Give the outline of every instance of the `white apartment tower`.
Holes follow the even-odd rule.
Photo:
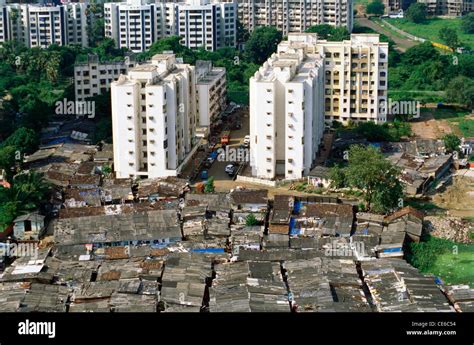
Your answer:
[[[56,6],[42,6],[31,4],[0,4],[0,43],[9,40],[15,40],[25,44],[28,48],[38,47],[45,48],[52,44],[63,45],[69,45],[76,44],[84,47],[88,45],[87,24],[87,17],[86,12],[88,5],[84,3],[69,3]]]
[[[353,7],[352,0],[238,0],[238,14],[240,22],[251,32],[258,26],[275,26],[285,36],[292,32],[303,32],[311,26],[315,25],[326,24],[334,26],[341,26],[346,27],[351,33],[353,25]]]
[[[224,3],[212,2],[208,0],[188,0],[183,3],[166,3],[167,27],[168,31],[182,37],[182,44],[192,49],[203,47],[210,52],[226,46],[235,47],[237,38],[237,4],[233,2]]]
[[[174,54],[157,54],[152,59],[150,63],[137,66],[129,71],[128,75],[121,75],[117,81],[112,83],[111,94],[113,128],[114,166],[117,178],[138,177],[152,177],[174,176],[178,174],[184,161],[188,158],[194,146],[196,123],[195,77],[194,67],[186,64],[178,64]]]
[[[323,60],[316,50],[314,44],[316,36],[301,36],[302,40],[292,42],[284,46],[280,46],[278,52],[271,56],[250,80],[250,156],[253,175],[261,178],[272,179],[282,175],[287,179],[297,179],[308,173],[316,157],[324,129],[323,106],[323,95],[324,69]]]
[[[237,36],[236,24],[237,20],[237,4],[233,2],[218,3],[207,0],[186,0],[186,2],[151,2],[147,0],[128,0],[124,3],[106,3],[104,8],[105,26],[105,36],[114,39],[119,47],[125,47],[135,52],[141,52],[147,49],[160,38],[173,35],[180,36],[182,44],[192,49],[203,47],[207,50],[212,51],[227,46],[235,47]]]
[[[147,49],[160,38],[164,37],[164,25],[165,9],[163,4],[151,2],[146,0],[129,0],[123,3],[111,2],[104,4],[105,36],[115,40],[118,48],[124,47],[129,49],[134,52],[141,52]]]
[[[312,167],[319,149],[325,122],[339,121],[346,124],[350,121],[358,122],[371,121],[382,123],[386,121],[388,62],[388,43],[379,42],[379,36],[374,34],[352,34],[350,40],[339,42],[319,41],[316,34],[300,33],[288,34],[288,40],[280,43],[276,53],[271,56],[250,80],[250,153],[252,173],[256,177],[270,179],[281,177],[288,179],[297,179],[308,173]]]
[[[213,123],[217,123],[218,116],[224,111],[227,104],[226,70],[224,67],[213,67],[211,61],[202,61],[198,60],[196,63],[196,88],[197,110],[198,121],[200,127],[212,127]]]

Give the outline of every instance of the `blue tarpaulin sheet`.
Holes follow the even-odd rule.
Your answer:
[[[383,250],[384,253],[398,252],[402,251],[402,248],[400,247],[396,248],[388,248]]]
[[[192,252],[199,253],[224,253],[224,248],[205,248],[201,249],[193,249]]]
[[[290,220],[289,226],[290,230],[290,235],[296,235],[301,234],[301,229],[299,229],[295,228],[296,222],[295,218],[291,217]]]
[[[294,206],[294,213],[297,214],[300,212],[302,204],[301,201],[295,201]]]

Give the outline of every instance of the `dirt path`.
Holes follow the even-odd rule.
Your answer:
[[[384,27],[379,24],[368,19],[368,18],[361,17],[357,18],[357,22],[362,26],[370,28],[379,33],[387,36],[395,42],[395,46],[399,51],[404,52],[409,48],[419,44],[419,42],[413,41],[409,39],[405,38],[401,38],[400,36],[396,35],[390,30]]]

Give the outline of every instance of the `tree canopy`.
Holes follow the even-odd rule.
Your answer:
[[[448,134],[443,137],[443,142],[444,140],[445,147],[448,152],[454,152],[459,150],[459,147],[461,143],[461,140],[454,134]]]
[[[367,5],[366,10],[368,14],[379,15],[383,15],[385,8],[384,4],[379,0],[374,0]]]
[[[347,40],[350,38],[350,34],[345,27],[336,27],[326,24],[319,25],[315,25],[308,28],[305,32],[312,33],[318,33],[318,38],[325,39],[329,41],[338,41]]]
[[[331,169],[330,176],[335,179],[332,186],[355,188],[361,190],[368,209],[373,211],[382,213],[390,211],[397,208],[403,196],[403,188],[401,183],[398,178],[400,171],[389,161],[385,159],[378,149],[371,146],[352,145],[348,152],[348,161],[346,167],[341,167],[337,166]]]
[[[458,36],[456,30],[448,27],[444,27],[439,30],[439,36],[444,42],[447,46],[454,50],[456,50],[461,44]]]
[[[49,186],[44,180],[42,175],[36,172],[31,172],[24,174],[20,174],[14,177],[10,188],[5,188],[0,185],[0,229],[7,227],[17,217],[25,213],[33,211],[39,208],[44,201],[49,191]]]
[[[427,17],[427,9],[426,4],[418,2],[414,3],[412,3],[408,8],[406,12],[406,18],[415,23],[422,23],[426,21]]]
[[[275,27],[271,26],[265,26],[256,28],[251,34],[249,38],[245,45],[245,55],[251,62],[259,65],[264,63],[272,53],[276,52],[277,46],[282,39],[282,33],[278,31]]]

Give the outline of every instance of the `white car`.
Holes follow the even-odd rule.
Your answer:
[[[225,172],[228,174],[234,174],[236,168],[234,164],[230,164],[225,167]]]

